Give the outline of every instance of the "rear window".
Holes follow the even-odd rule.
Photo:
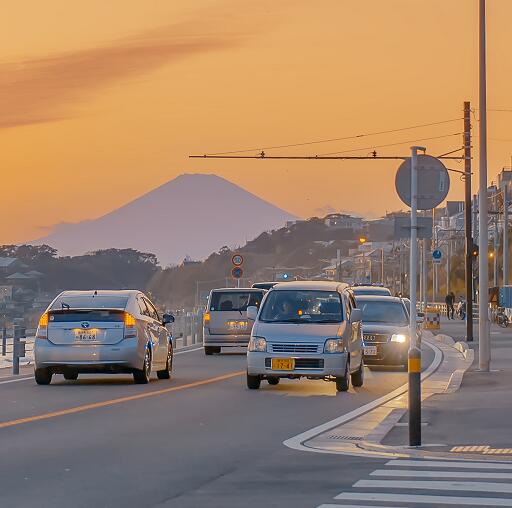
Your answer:
[[[246,311],[248,306],[254,306],[259,307],[264,294],[264,291],[240,292],[241,291],[233,292],[227,292],[214,292],[212,293],[209,307],[210,311]]]
[[[128,296],[105,296],[99,295],[95,296],[91,295],[69,296],[64,295],[58,298],[51,306],[51,310],[55,310],[64,309],[68,310],[77,309],[125,309],[129,298]]]
[[[385,288],[354,288],[352,292],[356,295],[368,295],[387,296],[391,296],[391,293],[389,289]]]
[[[60,310],[58,311],[50,311],[49,318],[49,322],[65,322],[88,321],[115,322],[124,322],[124,312],[117,310],[89,310],[80,311]]]

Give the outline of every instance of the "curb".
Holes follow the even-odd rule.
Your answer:
[[[406,446],[393,446],[380,444],[385,437],[407,411],[407,397],[408,385],[404,384],[389,394],[331,421],[284,441],[285,446],[298,450],[319,453],[337,454],[378,458],[435,458],[443,460],[491,460],[496,461],[496,457],[491,458],[467,454],[429,451],[421,448],[410,448]],[[452,393],[459,389],[465,372],[469,369],[473,362],[474,352],[463,342],[456,343],[451,337],[441,334],[434,336],[431,332],[423,333],[423,342],[435,352],[435,358],[427,370],[422,373],[422,401],[435,394]]]

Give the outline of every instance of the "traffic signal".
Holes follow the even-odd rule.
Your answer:
[[[358,240],[360,241],[358,242],[362,245],[367,242],[367,237],[363,235],[361,235]]]
[[[474,244],[473,245],[472,252],[472,256],[474,257],[478,257],[479,253],[479,249],[478,245]]]

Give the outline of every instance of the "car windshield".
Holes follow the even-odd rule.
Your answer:
[[[305,322],[326,323],[334,323],[341,322],[343,319],[341,298],[338,292],[306,290],[271,290],[265,301],[260,315],[259,320],[264,322],[295,323]]]
[[[216,291],[212,293],[209,307],[210,311],[246,311],[248,306],[259,306],[263,297],[264,293],[263,291]]]
[[[125,309],[129,298],[128,296],[116,296],[88,295],[70,296],[62,295],[61,297],[57,298],[51,307],[51,310],[68,309],[100,309],[104,308],[109,309]]]
[[[356,303],[361,310],[364,323],[384,323],[395,324],[404,326],[408,324],[408,319],[404,305],[400,302],[392,301],[388,302],[383,300],[369,301],[360,300]]]

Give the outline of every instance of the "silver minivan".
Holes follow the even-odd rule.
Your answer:
[[[266,291],[261,289],[251,288],[223,288],[221,289],[213,289],[210,293],[205,314],[203,318],[203,337],[205,354],[210,355],[221,352],[222,347],[246,347],[249,341],[252,325],[247,319],[247,307],[252,306],[258,308]]]
[[[346,284],[331,282],[296,281],[274,286],[266,295],[259,310],[253,306],[248,308],[247,318],[254,321],[247,356],[247,385],[249,389],[259,389],[262,379],[273,385],[278,385],[280,378],[298,379],[302,377],[334,381],[338,391],[348,391],[351,381],[354,386],[363,386],[364,370],[362,347],[361,311],[356,306],[355,301]]]
[[[148,383],[152,371],[155,370],[159,379],[169,379],[172,371],[173,352],[172,337],[164,326],[174,321],[173,315],[165,314],[161,318],[154,305],[146,295],[137,290],[97,290],[95,291],[64,291],[55,298],[41,317],[37,328],[34,348],[35,366],[35,379],[38,384],[50,384],[53,374],[63,374],[66,380],[77,380],[79,373],[132,373],[136,383]]]

